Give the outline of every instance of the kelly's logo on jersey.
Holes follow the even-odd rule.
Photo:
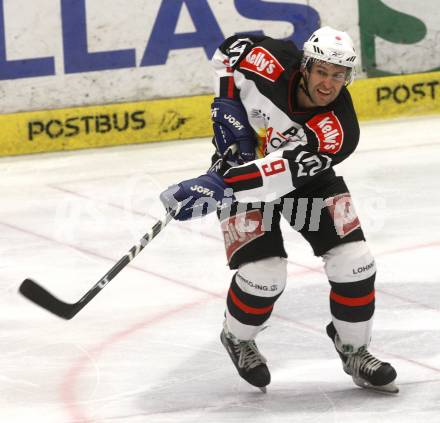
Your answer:
[[[241,69],[244,69],[257,74],[273,82],[275,82],[279,77],[284,70],[283,66],[282,66],[274,56],[265,49],[261,47],[255,47],[249,52],[245,58],[241,61],[240,66]]]
[[[334,154],[338,153],[342,147],[344,135],[341,123],[333,112],[327,112],[327,113],[316,115],[306,123],[306,126],[310,128],[315,134],[319,142],[319,152]]]

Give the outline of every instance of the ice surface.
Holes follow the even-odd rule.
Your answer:
[[[19,283],[30,275],[65,301],[76,301],[164,214],[157,195],[167,185],[202,173],[207,167],[212,147],[208,139],[0,159],[1,208],[0,217],[0,422],[152,422],[348,422],[440,422],[440,123],[438,117],[363,124],[359,151],[337,168],[350,187],[365,232],[378,264],[377,305],[372,352],[396,366],[401,394],[389,397],[357,388],[343,372],[338,358],[324,331],[329,318],[328,285],[320,263],[300,236],[285,226],[284,236],[289,256],[289,281],[286,291],[278,301],[268,329],[261,333],[257,341],[271,368],[272,380],[266,396],[240,379],[219,341],[226,294],[232,273],[227,267],[219,226],[214,216],[188,223],[172,222],[135,260],[71,321],[63,321],[39,308],[17,294]]]

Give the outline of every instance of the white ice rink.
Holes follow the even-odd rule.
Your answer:
[[[440,121],[438,117],[363,124],[360,148],[350,159],[336,168],[348,183],[378,267],[375,331],[370,351],[397,368],[400,394],[388,396],[359,389],[344,372],[324,328],[329,321],[328,286],[320,261],[297,233],[284,226],[285,243],[289,256],[289,279],[287,289],[276,305],[269,328],[260,334],[258,342],[261,352],[267,357],[273,378],[266,395],[241,380],[219,341],[226,295],[232,273],[227,267],[219,226],[214,215],[189,223],[173,222],[83,310],[70,321],[63,321],[34,305],[16,293],[21,280],[31,276],[64,301],[77,301],[163,214],[157,194],[169,184],[200,174],[208,167],[211,147],[208,139],[0,159],[1,208],[0,215],[0,422],[33,423],[101,422],[120,423],[196,422],[211,423],[347,422],[364,423],[440,422]]]

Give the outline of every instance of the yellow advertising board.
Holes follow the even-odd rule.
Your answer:
[[[440,72],[433,72],[429,73],[413,74],[365,79],[356,81],[349,89],[352,95],[356,110],[360,120],[395,118],[407,116],[428,115],[426,114],[440,113]]]
[[[79,149],[128,144],[209,136],[211,131],[210,106],[213,95],[138,102],[42,111],[0,115],[0,156]]]

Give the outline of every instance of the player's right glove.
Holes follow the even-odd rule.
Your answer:
[[[255,159],[255,151],[256,139],[255,134],[249,123],[246,112],[242,104],[238,101],[221,97],[215,97],[211,107],[211,117],[213,122],[214,140],[219,155],[223,156],[226,150],[233,144],[237,144],[238,148],[238,154],[243,162],[251,161]]]
[[[198,177],[183,181],[169,187],[160,194],[160,199],[167,211],[173,214],[174,219],[182,221],[204,216],[216,210],[220,206],[233,201],[232,188],[228,187],[221,176],[214,172],[209,172]]]

